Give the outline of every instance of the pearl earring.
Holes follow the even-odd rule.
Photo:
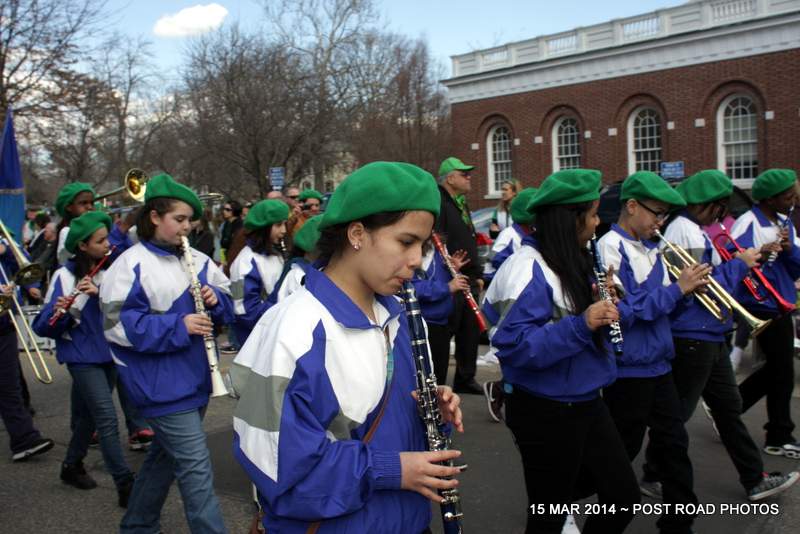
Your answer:
[[[353,247],[356,251],[360,250],[361,246],[359,243],[355,243],[354,242]]]

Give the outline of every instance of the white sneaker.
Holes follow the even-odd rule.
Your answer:
[[[704,400],[701,403],[701,404],[706,416],[710,422],[712,426],[715,435],[718,440],[721,441],[720,433],[719,432],[715,421],[712,415],[711,409]]]
[[[576,523],[573,515],[569,514],[566,519],[562,529],[562,534],[581,534],[581,533]]]
[[[791,459],[800,459],[800,442],[790,442],[779,446],[766,445],[763,449],[765,453],[776,456],[784,456]]]
[[[498,365],[499,361],[495,354],[495,349],[491,347],[487,352],[478,356],[476,363],[476,365],[481,366],[485,366]]]

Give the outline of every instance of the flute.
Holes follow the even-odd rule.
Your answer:
[[[442,257],[445,264],[450,272],[451,276],[455,279],[459,274],[453,265],[446,247],[437,234],[434,231],[431,236],[432,241],[437,250]],[[470,290],[466,288],[463,292],[466,302],[474,314],[481,333],[487,331],[487,324]]]
[[[76,299],[81,293],[76,284],[76,286],[67,298],[63,308],[58,308],[51,317],[48,323],[51,327],[55,325],[58,320],[70,309]],[[92,280],[94,277],[110,258],[116,249],[116,246],[112,246],[108,253],[103,257],[87,275]]]

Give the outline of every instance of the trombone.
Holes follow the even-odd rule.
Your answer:
[[[123,192],[127,193],[134,201],[141,202],[144,198],[147,183],[149,176],[142,170],[138,168],[132,168],[124,176],[122,186],[94,198],[95,201],[103,199],[117,194]]]
[[[7,245],[16,259],[19,269],[11,281],[1,263],[0,272],[6,284],[10,286],[11,294],[0,293],[0,314],[7,312],[29,361],[36,379],[45,384],[51,384],[53,379],[46,362],[40,350],[34,334],[25,316],[21,306],[14,294],[17,286],[30,284],[43,279],[44,272],[40,265],[28,261],[11,237],[9,232],[5,225],[0,220],[0,232],[5,240]],[[15,317],[13,308],[15,308],[21,322],[21,327]],[[35,353],[35,358],[31,351],[31,347]]]
[[[697,291],[693,294],[705,308],[720,322],[725,322],[730,314],[735,310],[747,324],[750,330],[750,336],[754,337],[758,335],[770,324],[770,320],[762,320],[754,316],[733,298],[714,278],[709,276],[708,292]],[[656,230],[655,234],[665,245],[674,256],[681,262],[681,266],[677,266],[666,254],[662,255],[671,275],[677,279],[682,269],[691,265],[697,264],[696,260],[683,248],[666,240],[660,231]]]

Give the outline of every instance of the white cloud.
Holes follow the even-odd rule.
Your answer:
[[[163,15],[155,24],[152,32],[161,37],[181,37],[201,34],[219,27],[223,22],[228,13],[227,9],[216,3],[205,5],[197,5],[183,9],[175,14]]]

